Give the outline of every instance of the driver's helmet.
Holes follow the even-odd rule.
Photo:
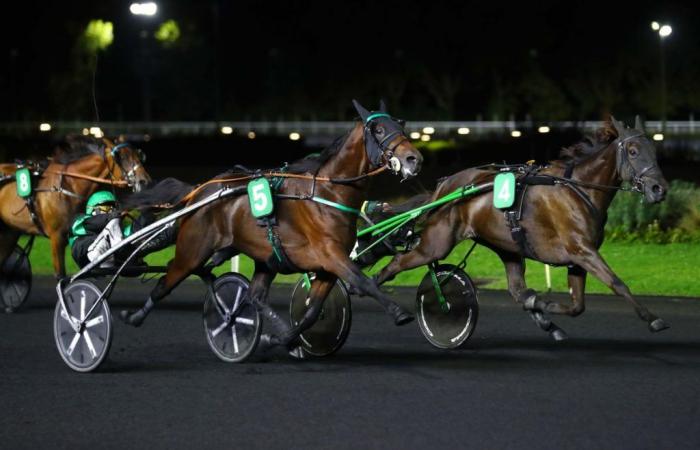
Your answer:
[[[116,199],[113,193],[108,191],[97,191],[90,196],[87,203],[86,210],[86,215],[92,215],[109,212],[114,209],[116,203]]]

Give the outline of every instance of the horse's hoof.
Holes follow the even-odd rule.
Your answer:
[[[11,307],[7,306],[4,308],[4,312],[8,314],[11,314],[15,312],[15,309]]]
[[[260,337],[259,342],[257,346],[257,350],[263,352],[267,351],[276,346],[280,345],[279,339],[275,336],[268,334],[262,334]]]
[[[666,329],[670,328],[670,325],[669,325],[659,317],[651,322],[648,325],[651,332],[659,332]]]
[[[290,356],[295,359],[300,360],[306,359],[306,355],[301,346],[299,346],[292,349],[288,352]]]
[[[140,327],[144,321],[145,317],[141,311],[132,312],[127,310],[122,310],[120,313],[120,317],[123,322],[128,325],[135,327]]]
[[[396,326],[401,326],[409,323],[414,320],[414,315],[408,312],[399,306],[395,305],[391,308],[390,312],[393,317]]]
[[[568,340],[568,335],[561,329],[556,329],[550,332],[550,336],[554,341],[559,342],[563,341]]]

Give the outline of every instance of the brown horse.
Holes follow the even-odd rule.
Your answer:
[[[492,206],[493,192],[447,204],[432,212],[422,225],[419,244],[409,252],[397,255],[381,270],[376,279],[380,284],[401,272],[445,258],[459,241],[471,239],[491,249],[498,254],[505,266],[510,294],[532,314],[536,322],[556,340],[567,338],[565,333],[542,314],[547,313],[577,316],[585,310],[584,293],[586,274],[590,273],[632,304],[640,318],[648,323],[652,333],[667,328],[667,324],[634,299],[628,288],[609,267],[598,251],[603,241],[607,209],[623,181],[631,182],[635,190],[643,194],[647,202],[654,203],[664,200],[667,184],[656,161],[655,147],[645,135],[638,117],[634,129],[626,128],[612,117],[596,134],[592,144],[583,142],[562,151],[562,159],[551,163],[535,173],[545,183],[527,186],[520,210],[520,225],[525,232],[524,239],[519,242],[505,214]],[[573,304],[567,305],[541,300],[525,283],[525,257],[553,265],[568,266],[568,280]],[[496,170],[466,169],[441,181],[428,201],[439,198],[462,186],[493,181]]]
[[[55,157],[49,161],[40,178],[32,188],[34,193],[32,199],[36,220],[31,217],[30,209],[24,199],[18,196],[14,179],[0,186],[0,264],[4,261],[13,250],[21,234],[45,235],[50,239],[54,272],[58,278],[65,276],[65,250],[68,234],[73,218],[85,203],[88,197],[102,184],[108,189],[112,187],[129,187],[138,192],[151,180],[142,164],[140,151],[125,143],[116,144],[105,138],[101,140],[81,136],[68,138],[66,147],[57,151]],[[0,164],[0,174],[7,175],[14,174],[17,169],[17,164]]]
[[[160,279],[143,308],[134,312],[122,311],[122,317],[128,324],[139,326],[153,306],[185,278],[203,267],[210,258],[221,261],[233,254],[243,253],[255,260],[255,269],[248,297],[273,323],[276,335],[267,337],[270,343],[294,346],[299,334],[314,323],[325,299],[339,276],[364,294],[376,298],[399,326],[410,321],[414,317],[397,305],[348,258],[355,241],[357,216],[347,210],[331,206],[330,202],[357,210],[366,198],[372,169],[386,167],[405,178],[413,176],[421,169],[422,157],[405,136],[402,122],[389,116],[382,105],[379,112],[371,113],[355,102],[355,106],[362,119],[348,134],[318,156],[308,157],[289,166],[282,187],[277,191],[276,226],[269,228],[259,225],[251,213],[248,195],[230,197],[203,207],[181,220],[177,237],[175,257],[169,264],[167,274]],[[309,292],[311,308],[298,326],[291,328],[267,306],[266,301],[270,284],[278,272],[317,273]],[[214,179],[212,183],[188,197],[190,204],[226,186],[245,186],[245,182],[228,182],[224,180],[241,174],[227,173]],[[134,194],[132,205],[159,203],[172,195],[169,188],[159,194],[157,186],[141,194]],[[286,261],[280,265],[272,255],[276,250],[271,244],[276,238]]]

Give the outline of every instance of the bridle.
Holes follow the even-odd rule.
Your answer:
[[[632,185],[632,190],[639,193],[643,193],[645,184],[643,178],[646,174],[654,169],[656,165],[652,162],[637,173],[637,170],[631,162],[627,150],[627,142],[632,139],[644,136],[644,133],[640,132],[626,137],[622,139],[618,138],[616,153],[616,170],[619,176],[624,180],[623,172],[626,168],[630,176],[628,180]]]
[[[140,154],[138,154],[137,163],[132,166],[129,170],[126,170],[122,163],[121,159],[120,150],[123,148],[130,147],[130,144],[126,143],[122,143],[115,145],[109,150],[109,154],[111,155],[113,163],[110,168],[108,164],[108,170],[112,179],[114,179],[114,169],[116,164],[119,168],[123,178],[126,182],[128,187],[132,187],[136,185],[136,172],[141,166],[142,159]],[[106,146],[105,150],[107,150]]]
[[[393,117],[386,113],[378,112],[380,113],[373,113],[366,118],[364,122],[364,139],[366,152],[371,164],[374,168],[385,166],[395,174],[399,173],[401,169],[401,162],[394,154],[395,149],[408,139],[401,124],[402,121]],[[372,125],[376,120],[381,118],[385,118],[389,120],[388,126],[385,125],[385,135],[380,139],[372,129]],[[393,145],[390,144],[397,137],[401,137]]]

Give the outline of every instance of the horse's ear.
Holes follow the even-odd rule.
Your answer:
[[[386,103],[385,103],[384,99],[381,99],[380,102],[379,110],[384,113],[388,112],[387,111]]]
[[[636,115],[635,120],[635,129],[642,131],[644,131],[644,127],[640,117],[639,115]]]
[[[624,124],[620,121],[617,121],[611,114],[610,119],[610,121],[618,135],[618,136],[622,136],[624,134],[625,128]]]
[[[370,112],[365,108],[361,105],[357,101],[353,99],[353,104],[356,110],[362,119],[363,122],[366,122],[366,119],[370,116]]]

